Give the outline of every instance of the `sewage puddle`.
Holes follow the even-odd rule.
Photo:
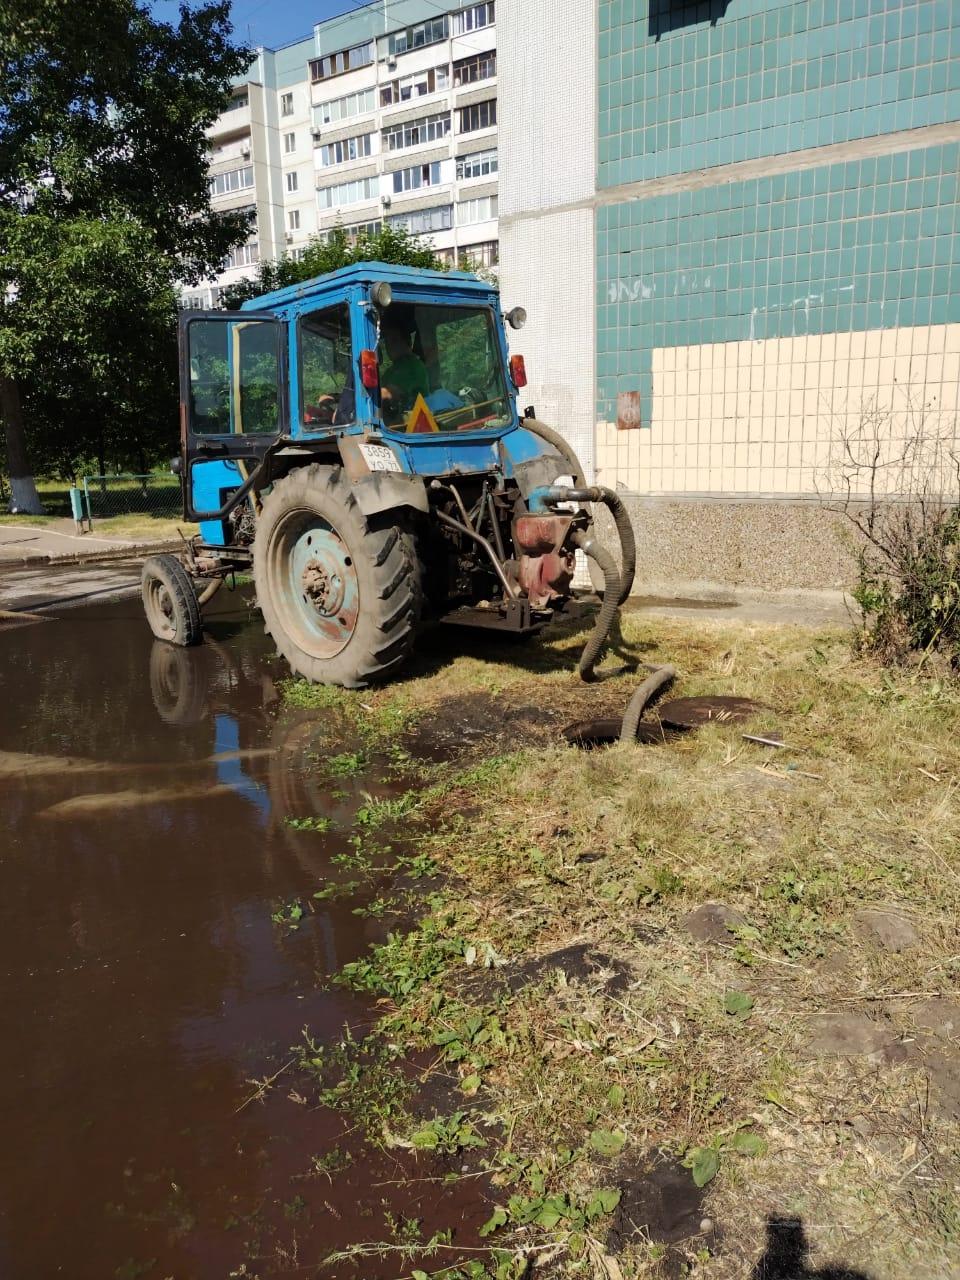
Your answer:
[[[281,710],[274,681],[285,675],[240,595],[223,592],[213,606],[210,638],[199,650],[176,651],[151,640],[136,599],[75,609],[45,624],[0,632],[0,904],[0,994],[5,1032],[0,1072],[4,1140],[0,1153],[0,1274],[7,1280],[60,1276],[89,1280],[324,1274],[395,1280],[418,1263],[392,1255],[319,1270],[326,1255],[360,1240],[388,1240],[390,1219],[419,1219],[423,1237],[450,1225],[467,1245],[490,1212],[472,1179],[447,1184],[440,1169],[401,1153],[365,1155],[348,1120],[300,1095],[289,1066],[305,1025],[319,1044],[335,1043],[347,1025],[360,1037],[372,1018],[370,1004],[323,980],[384,935],[382,922],[357,913],[377,890],[316,902],[317,889],[350,880],[343,864],[353,820],[368,791],[387,799],[404,787],[374,769],[331,782],[318,765],[326,752],[344,750],[333,713],[289,714]],[[295,829],[287,819],[329,817],[330,831]],[[290,923],[290,904],[305,904],[304,918]],[[275,1077],[261,1100],[254,1082]],[[452,1251],[427,1269],[458,1260]]]

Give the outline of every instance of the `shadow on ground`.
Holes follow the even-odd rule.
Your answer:
[[[770,1217],[767,1222],[767,1238],[765,1251],[750,1274],[750,1280],[871,1280],[867,1273],[838,1264],[815,1269],[808,1265],[809,1247],[801,1219],[791,1217]]]

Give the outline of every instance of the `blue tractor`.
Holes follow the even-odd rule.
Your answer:
[[[580,670],[589,676],[612,618],[632,582],[634,554],[629,522],[615,493],[586,485],[581,466],[563,438],[515,403],[526,381],[522,356],[508,354],[504,321],[518,329],[526,317],[521,307],[502,315],[496,288],[465,272],[442,273],[371,262],[358,264],[252,300],[235,312],[186,312],[180,325],[181,453],[178,462],[186,519],[199,522],[200,533],[179,556],[152,556],[143,569],[143,601],[154,635],[177,645],[195,644],[202,638],[202,605],[230,573],[251,571],[264,624],[292,671],[310,680],[356,688],[394,676],[412,651],[421,617],[529,634],[543,627],[569,601],[577,548],[595,561],[605,600]],[[592,534],[591,503],[608,504],[621,537],[620,567]]]

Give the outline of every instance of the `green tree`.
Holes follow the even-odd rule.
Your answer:
[[[21,509],[40,509],[28,455],[28,442],[43,465],[68,467],[78,459],[105,453],[142,456],[175,421],[175,283],[195,281],[216,271],[230,248],[247,238],[249,219],[241,212],[214,214],[208,204],[206,131],[228,99],[232,81],[249,66],[250,51],[232,44],[228,2],[181,7],[177,24],[158,22],[135,0],[0,0],[0,401],[13,499]]]
[[[221,296],[223,304],[228,309],[238,308],[242,303],[259,296],[359,262],[380,261],[390,264],[445,271],[448,265],[434,252],[431,246],[401,227],[384,226],[376,233],[364,233],[352,242],[341,227],[334,228],[327,238],[313,237],[298,258],[286,255],[280,259],[261,261],[255,277],[224,290]]]

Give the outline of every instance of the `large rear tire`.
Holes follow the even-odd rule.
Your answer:
[[[421,609],[421,573],[410,534],[398,523],[370,524],[360,510],[341,468],[314,464],[298,469],[275,483],[263,503],[253,548],[253,569],[258,601],[267,631],[294,672],[314,682],[356,688],[389,678],[400,668],[412,649]]]
[[[150,556],[144,563],[141,580],[141,595],[148,622],[155,637],[180,646],[189,646],[199,643],[202,637],[202,623],[200,606],[191,579],[182,565],[172,554]]]

